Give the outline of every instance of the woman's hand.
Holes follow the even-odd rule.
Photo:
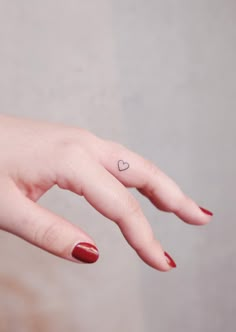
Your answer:
[[[195,202],[185,195],[173,181],[152,163],[121,145],[114,142],[101,139],[83,129],[0,115],[0,228],[12,233],[45,250],[60,257],[73,261],[80,261],[90,263],[97,261],[98,251],[91,237],[78,227],[38,205],[37,200],[47,191],[55,185],[84,197],[93,207],[106,217],[116,222],[127,241],[144,261],[152,267],[161,271],[167,271],[176,266],[168,254],[164,252],[159,242],[154,238],[152,230],[137,201],[125,187],[135,187],[144,195],[148,197],[157,208],[163,211],[175,213],[178,217],[189,224],[202,225],[210,221],[212,213],[199,207]]]

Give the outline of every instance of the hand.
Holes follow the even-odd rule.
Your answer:
[[[84,129],[17,118],[0,115],[0,228],[14,234],[31,243],[51,253],[68,260],[92,263],[98,259],[98,251],[92,238],[79,228],[60,217],[45,209],[36,203],[42,195],[55,185],[84,197],[93,207],[106,217],[116,222],[127,241],[145,263],[161,271],[167,271],[176,265],[168,254],[164,252],[159,242],[155,239],[151,228],[138,203],[126,187],[135,187],[153,203],[160,210],[174,213],[184,221],[190,224],[203,225],[210,221],[212,213],[199,207],[195,202],[185,195],[173,181],[152,163],[121,145],[114,142],[101,139]]]

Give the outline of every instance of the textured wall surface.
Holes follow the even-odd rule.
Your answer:
[[[146,0],[86,0],[70,0],[14,1],[2,0],[0,6],[0,111],[4,113],[71,124],[87,128],[99,136],[120,142],[156,163],[179,183],[184,190],[200,204],[215,212],[214,221],[205,227],[195,227],[184,224],[171,215],[158,212],[149,202],[132,190],[140,202],[157,236],[177,262],[177,269],[168,273],[161,273],[146,266],[135,254],[122,237],[117,227],[93,210],[82,198],[55,188],[40,199],[39,203],[82,227],[95,239],[101,254],[99,262],[92,266],[73,264],[48,254],[9,234],[0,232],[0,332],[50,332],[54,331],[143,332],[157,331],[166,332],[210,332],[235,331],[236,284],[235,245],[235,193],[236,161],[235,156],[236,124],[236,24],[235,20],[236,4],[233,0],[166,1]]]

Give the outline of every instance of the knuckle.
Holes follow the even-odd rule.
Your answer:
[[[167,205],[166,210],[167,212],[171,212],[176,214],[183,208],[184,204],[183,205],[184,199],[184,195],[183,195],[180,193],[174,193],[173,195],[172,193],[172,198],[169,199]]]
[[[179,189],[177,197],[173,203],[171,204],[170,209],[171,207],[171,212],[175,213],[175,214],[179,213],[182,208],[188,205],[189,200],[190,202],[189,198],[187,198]]]
[[[155,177],[159,175],[160,173],[160,171],[154,163],[148,160],[145,160],[144,158],[145,167],[147,171],[151,176],[155,176]]]
[[[57,154],[56,152],[57,157],[55,161],[56,162],[58,167],[62,167],[63,171],[66,169],[71,168],[75,165],[76,161],[80,160],[81,161],[85,160],[88,155],[85,149],[85,148],[80,145],[76,142],[76,141],[68,139],[70,140],[64,140],[60,142],[59,141],[56,148],[57,152]]]
[[[56,224],[58,223],[53,223],[48,226],[49,227],[43,228],[39,226],[37,230],[35,232],[34,238],[34,242],[38,245],[45,248],[54,247],[57,242],[59,234],[59,226]]]
[[[126,207],[127,215],[130,217],[140,217],[141,213],[141,208],[138,202],[132,197],[130,197],[127,201],[127,209]]]
[[[110,140],[106,140],[105,143],[106,143],[108,148],[109,154],[114,156],[118,156],[124,151],[128,149],[123,145],[114,141]]]
[[[82,128],[83,129],[77,128],[79,129],[75,129],[75,134],[72,129],[72,134],[67,133],[57,141],[57,150],[59,155],[65,160],[71,159],[76,157],[78,159],[83,160],[82,157],[90,156],[90,158],[98,159],[98,155],[103,151],[105,147],[104,140],[103,140],[87,130]]]
[[[117,208],[116,211],[116,212],[112,219],[118,224],[121,226],[127,222],[129,220],[135,219],[135,218],[139,219],[142,213],[142,212],[141,208],[139,204],[132,195],[128,195],[128,197],[127,197],[121,201],[117,202],[116,206],[121,208]]]
[[[155,196],[156,194],[157,189],[155,185],[154,184],[155,182],[151,180],[153,179],[157,179],[159,176],[159,171],[157,167],[151,162],[149,161],[145,161],[144,170],[145,168],[145,174],[149,175],[143,178],[143,182],[141,186],[141,191],[145,191],[146,196],[150,198]]]
[[[144,170],[145,176],[143,176],[143,179],[141,184],[141,188],[150,193],[150,197],[155,190],[154,183],[155,182],[151,180],[153,179],[158,179],[160,176],[160,171],[155,164],[148,160],[145,160],[147,159],[141,157],[142,169]]]
[[[133,247],[137,253],[140,257],[146,253],[147,247],[151,247],[155,245],[154,244],[155,241],[153,233],[151,231],[144,234],[143,233],[142,240],[138,240],[133,243]]]
[[[72,156],[76,153],[77,153],[83,150],[83,149],[74,139],[70,138],[66,138],[57,142],[57,144],[56,148],[60,155],[61,156],[65,157]]]

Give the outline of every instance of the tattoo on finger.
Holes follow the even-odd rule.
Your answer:
[[[118,169],[119,171],[123,171],[127,170],[130,166],[128,162],[126,162],[123,160],[118,160],[117,166],[118,164]]]

